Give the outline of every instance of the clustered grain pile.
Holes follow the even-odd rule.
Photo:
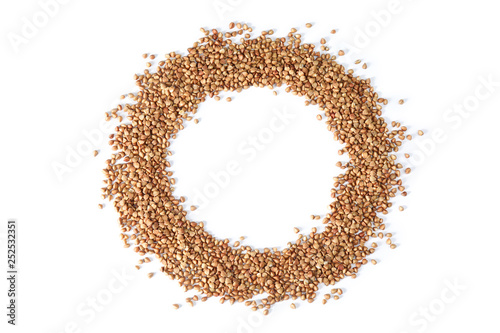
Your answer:
[[[209,297],[219,297],[221,302],[244,302],[254,310],[264,309],[265,314],[273,303],[290,299],[302,299],[312,303],[317,297],[320,284],[332,286],[345,277],[355,278],[361,266],[368,263],[368,256],[374,252],[377,244],[367,245],[371,238],[384,238],[385,225],[381,215],[387,214],[391,199],[399,191],[406,195],[400,176],[401,164],[396,162],[395,152],[405,139],[405,127],[393,121],[391,131],[382,116],[382,106],[388,101],[379,97],[368,80],[356,77],[335,61],[336,56],[316,51],[314,44],[302,44],[300,34],[293,28],[286,38],[272,38],[273,31],[264,31],[256,38],[251,38],[252,28],[241,24],[231,24],[232,32],[209,31],[202,29],[204,36],[189,49],[187,56],[169,52],[154,71],[134,76],[140,92],[126,95],[135,102],[121,105],[106,114],[106,119],[126,117],[129,121],[118,126],[109,143],[114,151],[104,171],[106,177],[103,198],[114,199],[114,206],[118,212],[125,247],[132,247],[141,255],[153,254],[161,261],[163,273],[178,281],[186,291],[194,289],[201,295],[188,299],[190,305],[199,300],[204,301]],[[183,197],[175,197],[173,193],[175,182],[169,161],[171,143],[187,121],[192,121],[201,103],[208,98],[220,99],[219,93],[229,91],[240,92],[251,87],[277,87],[286,85],[286,91],[304,98],[306,105],[316,105],[322,113],[328,130],[343,146],[339,154],[349,154],[348,163],[337,163],[344,172],[333,178],[330,209],[323,220],[324,231],[319,233],[315,227],[309,235],[302,235],[280,252],[276,248],[259,250],[236,242],[232,247],[228,239],[219,239],[205,231],[203,224],[188,219]],[[338,299],[342,289],[332,289],[333,299]],[[322,302],[331,299],[329,293]],[[389,237],[387,243],[394,247]]]

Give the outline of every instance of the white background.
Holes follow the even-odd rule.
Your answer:
[[[498,145],[500,60],[498,8],[492,0],[460,1],[400,0],[394,8],[389,0],[365,1],[265,1],[236,0],[180,1],[69,1],[51,9],[53,15],[45,22],[40,1],[2,1],[0,6],[1,44],[1,182],[0,201],[1,271],[6,272],[6,222],[10,217],[18,220],[18,326],[6,325],[7,281],[0,282],[1,332],[178,332],[298,332],[307,329],[325,332],[498,332],[499,302],[497,249],[499,229],[498,206]],[[232,21],[249,23],[256,32],[274,28],[276,37],[286,35],[291,27],[298,28],[306,43],[316,43],[324,36],[332,52],[344,49],[348,54],[340,61],[363,77],[371,77],[378,92],[391,101],[383,113],[388,121],[402,121],[416,138],[419,128],[427,134],[405,145],[402,150],[420,158],[404,181],[410,195],[396,198],[394,206],[404,205],[404,213],[393,208],[385,219],[398,248],[390,251],[383,243],[373,256],[380,264],[363,266],[357,278],[338,283],[346,291],[339,301],[304,303],[291,311],[288,301],[275,306],[266,318],[257,315],[241,304],[219,304],[217,298],[190,308],[179,285],[159,273],[149,280],[146,273],[158,271],[156,261],[136,271],[134,266],[139,258],[132,250],[122,248],[116,214],[110,202],[98,211],[105,161],[111,153],[104,135],[113,131],[100,128],[104,113],[116,105],[118,96],[135,90],[133,75],[145,69],[144,52],[157,54],[160,60],[169,51],[185,52],[200,35],[199,28],[225,28]],[[200,107],[198,126],[191,122],[173,145],[173,170],[178,181],[176,195],[186,195],[188,207],[212,180],[209,173],[219,173],[234,159],[240,168],[207,204],[188,216],[194,220],[206,222],[208,230],[222,238],[248,237],[243,243],[259,247],[284,246],[295,239],[294,226],[306,232],[321,222],[308,219],[311,214],[325,215],[336,166],[338,145],[322,123],[316,120],[317,109],[280,90],[276,97],[267,88],[229,94],[233,103],[209,101]],[[287,112],[294,117],[252,158],[237,149],[267,129],[276,112]],[[101,150],[97,159],[81,150],[90,142],[85,133],[94,133],[92,148]],[[53,166],[65,164],[70,169],[59,177]],[[39,27],[28,36],[25,26],[35,20]],[[369,65],[366,71],[352,64],[358,57]],[[25,38],[19,46],[12,43],[12,37]],[[463,116],[454,111],[453,106],[464,108]],[[171,307],[174,302],[183,305],[177,312]],[[439,142],[432,138],[433,131],[441,135]],[[314,24],[310,30],[303,27],[308,21]],[[401,97],[407,101],[403,106],[396,104]],[[125,274],[125,281],[115,277]]]

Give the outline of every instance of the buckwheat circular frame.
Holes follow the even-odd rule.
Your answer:
[[[406,128],[393,121],[391,131],[382,116],[382,106],[388,102],[375,92],[368,79],[362,79],[336,62],[333,55],[316,51],[314,44],[302,44],[300,35],[293,28],[287,37],[272,38],[273,31],[264,31],[256,38],[250,37],[251,27],[239,24],[235,30],[228,32],[202,30],[204,36],[189,49],[187,56],[169,52],[154,71],[134,76],[140,92],[127,95],[134,103],[120,105],[105,116],[107,120],[126,117],[129,122],[118,125],[109,143],[114,151],[104,171],[106,177],[103,198],[114,199],[125,247],[133,246],[134,251],[143,256],[154,254],[162,264],[161,272],[174,279],[187,291],[193,289],[199,294],[188,300],[189,304],[215,296],[222,302],[244,302],[254,310],[267,309],[276,302],[291,299],[316,300],[320,284],[331,286],[347,276],[354,278],[376,246],[365,245],[372,237],[384,237],[381,231],[386,228],[380,214],[387,214],[391,199],[400,191],[406,196],[400,177],[401,164],[395,162],[397,152],[405,137]],[[240,92],[251,87],[270,88],[286,85],[286,92],[305,98],[306,105],[317,105],[333,138],[344,145],[339,154],[348,153],[349,162],[338,164],[344,172],[333,178],[330,209],[323,218],[324,232],[318,232],[316,228],[281,250],[267,248],[259,250],[247,245],[231,246],[228,239],[218,239],[206,231],[202,222],[190,221],[183,205],[184,198],[173,196],[175,182],[169,161],[171,154],[168,147],[188,121],[193,120],[201,103],[208,98],[219,98],[219,93],[229,91]],[[332,293],[341,294],[341,289],[332,289]]]

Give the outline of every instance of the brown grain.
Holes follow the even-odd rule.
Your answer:
[[[219,303],[246,302],[259,297],[259,304],[252,300],[251,309],[267,311],[274,304],[291,298],[313,302],[321,284],[334,285],[346,277],[356,278],[360,267],[368,262],[368,258],[377,248],[368,246],[370,238],[386,228],[383,217],[390,209],[392,201],[401,185],[400,170],[404,167],[393,158],[406,138],[405,127],[391,129],[381,113],[388,100],[380,97],[371,85],[371,80],[354,76],[354,72],[337,63],[334,55],[318,52],[313,44],[302,44],[295,28],[287,37],[272,37],[275,31],[267,30],[252,39],[243,39],[239,43],[230,40],[226,33],[201,28],[202,37],[183,55],[174,52],[168,53],[155,70],[147,70],[135,76],[138,92],[128,96],[134,101],[120,106],[104,115],[107,121],[125,119],[128,123],[119,123],[109,143],[113,152],[104,171],[106,185],[102,189],[104,199],[113,200],[122,232],[131,238],[123,239],[125,247],[132,247],[140,256],[155,255],[161,265],[161,272],[180,283],[184,291],[196,291],[204,302],[208,297],[220,297]],[[219,93],[238,92],[254,87],[275,87],[285,85],[285,91],[304,98],[307,105],[315,105],[321,113],[317,118],[323,120],[327,129],[342,146],[338,153],[348,157],[349,161],[340,163],[341,173],[334,178],[329,209],[325,214],[311,216],[314,221],[323,218],[322,233],[316,229],[280,250],[267,248],[261,251],[250,246],[231,246],[229,239],[219,239],[207,231],[203,223],[190,220],[183,204],[185,200],[175,195],[170,146],[187,122],[194,118],[200,107],[209,97],[220,101]],[[232,37],[243,34],[242,25],[237,23],[238,31],[227,32]],[[334,299],[338,299],[343,290],[337,288]],[[341,49],[339,56],[346,54]]]

